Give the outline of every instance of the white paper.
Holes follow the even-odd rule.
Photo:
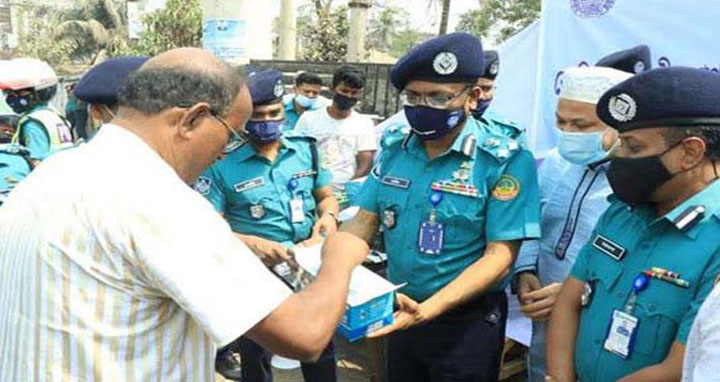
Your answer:
[[[359,306],[377,297],[394,291],[402,287],[393,284],[376,274],[362,266],[358,266],[353,271],[350,282],[347,303],[350,306]],[[313,275],[317,275],[321,265],[321,245],[304,248],[296,247],[294,250],[297,262],[301,266]]]

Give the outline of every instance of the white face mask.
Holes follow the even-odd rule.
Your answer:
[[[584,133],[576,132],[570,132],[560,131],[560,137],[558,145],[560,155],[566,160],[574,164],[583,165],[591,164],[605,159],[618,143],[616,143],[610,150],[606,151],[603,146],[604,131]]]
[[[317,99],[315,98],[310,98],[305,96],[301,94],[297,94],[295,98],[295,100],[301,108],[309,109],[315,106]]]

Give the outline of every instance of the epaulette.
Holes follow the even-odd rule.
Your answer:
[[[521,151],[521,146],[517,141],[503,134],[492,131],[485,131],[484,135],[478,138],[477,145],[481,150],[486,152],[496,159],[501,163],[506,161],[515,156],[519,152]]]

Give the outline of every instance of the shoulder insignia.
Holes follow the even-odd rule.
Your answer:
[[[403,149],[407,149],[409,142],[410,138],[413,136],[412,131],[403,139],[401,146]]]
[[[690,230],[698,223],[704,218],[706,209],[703,205],[696,205],[688,208],[684,211],[676,218],[673,220],[673,224],[681,231],[685,232]]]
[[[505,174],[498,180],[492,192],[492,195],[495,199],[503,201],[509,201],[515,199],[519,193],[521,189],[521,185],[518,179],[511,175]]]
[[[468,134],[470,135],[466,136],[462,143],[462,153],[471,158],[474,158],[476,150],[477,143],[477,139],[474,134]]]

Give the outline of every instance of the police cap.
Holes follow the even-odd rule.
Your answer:
[[[90,69],[82,78],[79,83],[75,86],[74,93],[77,98],[88,103],[111,105],[118,103],[118,94],[120,86],[131,73],[139,68],[150,58],[147,57],[116,57],[99,64]]]
[[[285,92],[285,86],[283,81],[283,77],[281,72],[275,69],[267,69],[265,70],[261,70],[251,73],[248,78],[250,91],[254,106],[256,106],[272,104],[282,102],[282,98]]]
[[[613,53],[599,60],[595,66],[612,68],[626,72],[636,74],[652,69],[651,55],[649,47],[645,45],[640,45],[635,47]]]
[[[491,80],[495,80],[499,72],[500,61],[499,56],[497,51],[489,50],[484,52],[484,73],[482,77]]]

